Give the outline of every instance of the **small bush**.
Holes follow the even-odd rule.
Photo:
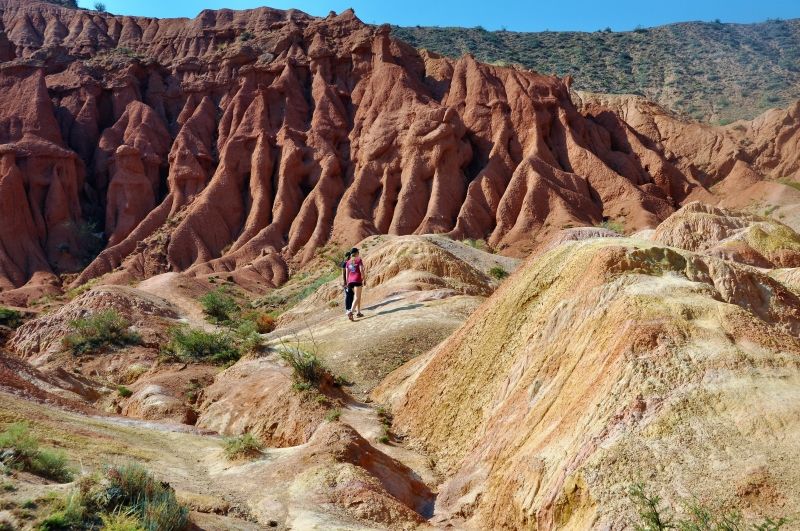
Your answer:
[[[250,353],[258,351],[263,345],[263,341],[258,331],[256,323],[249,321],[242,321],[236,329],[235,332],[235,339],[241,351]]]
[[[40,449],[38,440],[30,434],[29,426],[24,423],[13,423],[0,436],[0,449],[6,452],[2,463],[10,468],[27,471],[45,478],[61,482],[68,482],[72,480],[72,472],[68,469],[66,456],[61,452]]]
[[[234,363],[242,356],[231,335],[223,332],[207,332],[203,330],[181,326],[171,329],[171,339],[167,347],[167,351],[186,361],[207,361],[218,364]]]
[[[84,318],[77,319],[69,324],[73,332],[63,338],[63,345],[77,355],[89,353],[108,346],[114,346],[118,347],[140,343],[141,339],[139,335],[129,330],[130,323],[115,310],[109,309]]]
[[[486,251],[488,247],[484,239],[479,239],[477,240],[469,238],[464,240],[463,239],[463,243],[473,248]]]
[[[497,280],[501,280],[509,276],[509,274],[503,267],[499,266],[493,266],[489,271],[490,276]]]
[[[79,529],[84,527],[83,524],[86,517],[87,509],[82,496],[79,492],[73,492],[64,499],[56,503],[57,509],[40,523],[38,529],[42,531],[52,531],[68,529]]]
[[[757,523],[746,523],[739,512],[728,512],[712,511],[698,503],[692,503],[684,506],[684,511],[689,517],[676,520],[673,510],[664,504],[658,495],[648,493],[642,483],[632,485],[629,489],[629,496],[634,503],[639,513],[639,521],[633,526],[638,531],[664,531],[670,529],[678,529],[686,531],[743,531],[751,529],[761,531],[777,531],[787,524],[787,520],[783,518],[777,519],[767,518]]]
[[[223,288],[219,288],[200,297],[200,301],[208,320],[213,323],[222,324],[230,322],[240,309],[234,298],[227,294]]]
[[[227,458],[231,460],[250,458],[256,457],[260,455],[264,445],[255,437],[251,433],[246,433],[240,436],[226,439],[224,451]]]
[[[5,307],[0,307],[0,326],[6,326],[12,328],[16,328],[22,324],[22,313]]]
[[[326,416],[326,420],[331,422],[338,421],[340,418],[341,414],[341,410],[337,408],[338,409],[333,409],[328,412]]]
[[[267,313],[259,312],[248,312],[242,315],[242,319],[249,321],[256,325],[256,331],[260,334],[268,334],[274,330],[275,330],[275,317]]]
[[[125,510],[119,509],[110,514],[105,514],[101,515],[102,522],[104,531],[144,531],[139,519],[134,510],[129,508]]]
[[[255,36],[252,33],[248,31],[244,31],[244,32],[240,34],[239,39],[240,41],[245,42],[252,40]]]
[[[174,491],[170,489],[152,498],[148,498],[140,502],[138,506],[138,510],[141,514],[142,527],[149,531],[176,531],[184,529],[188,521],[188,509],[178,503]]]
[[[281,352],[281,358],[289,364],[293,371],[293,376],[298,383],[305,383],[315,385],[321,382],[324,378],[326,374],[326,370],[317,356],[311,353],[296,349],[288,349]]]
[[[40,450],[38,454],[31,464],[30,471],[42,477],[65,483],[72,481],[73,475],[67,465],[67,459],[65,454],[60,451]]]
[[[613,231],[620,235],[624,234],[624,225],[620,221],[612,220],[605,220],[596,226],[602,228]]]
[[[133,392],[128,388],[125,386],[121,385],[117,387],[117,391],[120,397],[127,398],[131,396],[132,396]]]
[[[94,5],[94,9],[99,12],[104,13],[107,11],[105,4],[100,2],[96,2]]]

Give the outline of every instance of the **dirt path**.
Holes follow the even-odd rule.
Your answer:
[[[171,483],[181,501],[192,509],[191,519],[199,528],[208,530],[303,529],[362,531],[382,528],[344,517],[316,504],[312,488],[309,495],[297,487],[293,476],[306,474],[304,458],[308,444],[293,447],[264,449],[262,458],[245,462],[231,462],[223,455],[224,438],[190,426],[142,421],[128,418],[88,416],[63,411],[0,393],[0,425],[22,420],[29,422],[35,436],[41,440],[43,446],[57,446],[66,452],[76,470],[85,473],[111,465],[134,461],[142,463],[159,479]],[[344,409],[341,420],[355,429],[376,448],[410,468],[425,483],[431,485],[436,481],[424,457],[405,448],[400,443],[381,444],[376,441],[382,432],[382,425],[376,410],[367,404],[353,403]],[[31,477],[15,479],[16,492],[3,495],[3,499],[20,505],[54,491],[66,493],[72,485],[53,485]],[[286,470],[296,470],[287,480]]]
[[[140,290],[157,296],[169,301],[180,311],[181,317],[193,326],[209,330],[217,328],[206,321],[202,308],[198,302],[198,298],[206,291],[201,283],[195,279],[176,273],[165,273],[150,278],[141,282],[136,288]]]

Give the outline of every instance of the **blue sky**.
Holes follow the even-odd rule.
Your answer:
[[[194,17],[203,8],[217,9],[222,8],[242,9],[266,5],[281,9],[296,8],[313,15],[324,16],[331,10],[338,12],[352,6],[359,18],[368,23],[389,23],[407,26],[420,25],[473,27],[479,25],[491,30],[504,28],[517,31],[567,30],[592,31],[607,27],[617,30],[630,30],[639,25],[652,26],[681,21],[720,19],[724,22],[754,22],[774,18],[800,18],[800,0],[663,0],[659,2],[632,0],[601,1],[597,0],[407,0],[388,1],[384,0],[136,0],[103,0],[107,8],[111,13],[163,17]],[[94,0],[78,0],[82,7],[94,6]]]

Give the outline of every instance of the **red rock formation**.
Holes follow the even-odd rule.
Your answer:
[[[714,187],[740,162],[763,177],[778,179],[797,169],[797,109],[770,113],[738,130],[688,125],[647,107],[594,101],[575,107],[566,81],[533,72],[480,64],[470,56],[454,61],[418,51],[390,37],[388,29],[366,26],[350,11],[320,19],[299,12],[268,9],[204,11],[195,19],[160,20],[67,9],[35,1],[0,0],[1,96],[13,104],[0,109],[0,141],[12,144],[36,232],[5,248],[0,277],[5,299],[27,283],[40,285],[44,273],[81,270],[79,243],[70,228],[93,220],[108,238],[106,249],[79,275],[78,284],[121,267],[125,278],[142,278],[170,270],[202,275],[223,271],[245,288],[260,291],[285,281],[289,261],[307,261],[325,244],[350,245],[372,234],[448,233],[455,237],[484,238],[504,254],[523,255],[564,226],[593,225],[608,217],[622,222],[628,231],[654,227],[688,199],[714,200]],[[143,191],[146,178],[153,191]]]

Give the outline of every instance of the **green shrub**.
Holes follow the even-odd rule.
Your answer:
[[[256,457],[260,456],[264,445],[255,437],[251,433],[246,433],[237,437],[226,439],[224,448],[225,454],[228,459],[233,460]]]
[[[662,499],[658,495],[648,493],[642,483],[636,483],[629,488],[629,495],[638,510],[639,521],[633,525],[636,531],[663,531],[671,529],[678,529],[682,531],[743,531],[747,530],[768,531],[777,531],[788,523],[785,518],[774,519],[767,518],[760,522],[746,522],[739,512],[730,512],[712,511],[706,507],[696,502],[684,506],[684,511],[689,517],[678,519],[673,515],[675,511],[662,503]]]
[[[341,410],[337,408],[329,411],[326,416],[326,420],[331,422],[339,420],[341,415]]]
[[[597,225],[598,228],[603,228],[617,233],[621,235],[624,234],[624,225],[620,221],[612,220],[605,220]]]
[[[37,528],[42,531],[57,531],[68,529],[81,529],[88,513],[83,497],[80,492],[73,492],[64,499],[56,503],[56,511],[44,518]]]
[[[294,378],[299,383],[304,383],[314,385],[320,384],[325,377],[327,371],[320,360],[315,354],[296,349],[285,349],[280,354],[282,359],[287,362],[292,369]]]
[[[129,508],[125,510],[119,509],[109,514],[105,514],[101,515],[101,519],[104,531],[144,531],[139,519],[134,510]]]
[[[0,449],[8,451],[3,463],[8,467],[30,472],[39,476],[61,482],[68,482],[72,480],[72,472],[68,469],[66,456],[61,452],[40,449],[38,440],[30,434],[29,426],[25,423],[13,423],[0,436]]]
[[[501,280],[510,275],[503,267],[499,266],[495,266],[489,269],[489,275],[497,280]]]
[[[178,503],[173,489],[165,491],[154,497],[143,499],[137,506],[138,511],[141,515],[142,528],[148,531],[176,531],[184,529],[188,522],[188,509]]]
[[[117,386],[117,391],[120,397],[126,398],[131,397],[133,393],[130,389],[125,386],[121,385]]]
[[[784,178],[777,180],[781,183],[787,186],[793,187],[794,188],[798,190],[800,190],[800,182],[794,180],[790,178]]]
[[[241,352],[230,334],[223,332],[208,332],[201,329],[191,328],[184,326],[173,327],[170,333],[171,339],[166,348],[169,352],[186,361],[206,361],[217,364],[226,364],[236,362],[241,356]]]
[[[247,30],[240,34],[239,39],[240,41],[245,42],[252,40],[254,36],[251,32],[247,31]]]
[[[224,288],[219,288],[204,295],[199,299],[208,320],[213,323],[222,324],[230,322],[240,310],[240,309],[234,298],[226,293]]]
[[[140,343],[141,339],[139,335],[129,330],[130,323],[115,310],[109,309],[71,322],[70,327],[73,332],[63,338],[63,345],[77,355],[92,352],[105,347],[118,347]]]
[[[464,240],[463,239],[463,243],[473,248],[486,251],[488,247],[484,239],[479,239],[477,240],[469,238]]]
[[[22,324],[22,313],[5,307],[0,307],[0,326],[6,326],[12,328],[16,328]]]
[[[68,468],[66,455],[62,451],[40,450],[38,454],[33,460],[30,466],[30,471],[37,475],[57,481],[66,483],[71,481],[73,477],[72,471]]]
[[[94,5],[94,9],[99,12],[103,13],[107,12],[107,10],[105,4],[101,2],[96,2]]]
[[[173,489],[166,483],[158,481],[144,468],[136,463],[108,468],[101,478],[86,476],[81,479],[78,488],[65,498],[53,500],[51,507],[55,510],[40,523],[39,528],[48,530],[77,529],[103,529],[115,531],[176,531],[184,528],[188,522],[188,509],[178,503]]]
[[[132,510],[139,518],[142,528],[148,531],[166,531],[183,529],[188,521],[188,510],[177,502],[174,491],[168,484],[158,481],[142,466],[135,464],[129,464],[107,469],[104,491],[100,497],[102,506],[108,511]]]
[[[235,339],[241,351],[246,352],[257,352],[263,345],[263,341],[258,331],[256,323],[249,321],[241,321],[235,332]]]

